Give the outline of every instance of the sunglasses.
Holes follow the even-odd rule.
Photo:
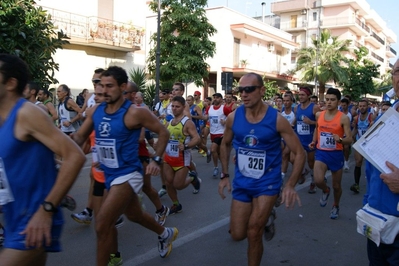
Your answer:
[[[123,95],[125,95],[129,93],[134,93],[134,91],[125,91],[124,90]]]
[[[166,95],[167,93],[166,92],[162,92],[162,95]]]
[[[92,79],[92,83],[96,84],[100,82],[102,80],[98,79]]]
[[[262,87],[260,86],[247,86],[245,87],[238,87],[239,94],[240,93],[244,92],[247,93],[251,93],[256,90],[256,89]]]

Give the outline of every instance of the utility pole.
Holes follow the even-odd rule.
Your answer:
[[[161,24],[160,17],[160,13],[161,6],[160,1],[162,0],[158,0],[157,25],[157,39],[156,58],[156,84],[155,97],[155,101],[154,105],[158,103],[159,101],[160,80],[160,22]]]

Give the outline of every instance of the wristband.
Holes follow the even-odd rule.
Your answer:
[[[221,173],[220,179],[229,178],[229,174]]]

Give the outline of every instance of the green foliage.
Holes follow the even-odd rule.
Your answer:
[[[57,64],[52,57],[54,53],[64,45],[68,43],[66,34],[59,32],[55,32],[53,24],[50,20],[50,16],[40,7],[34,7],[34,0],[2,0],[0,3],[0,53],[4,53],[16,55],[23,59],[28,64],[33,80],[44,86],[53,83],[59,83],[54,77],[54,72],[59,69]]]
[[[144,90],[143,91],[144,97],[144,101],[146,105],[150,107],[154,105],[155,96],[156,92],[156,85],[155,83],[151,83],[146,85]]]
[[[392,80],[392,74],[389,72],[388,72],[381,76],[381,81],[378,81],[380,82],[374,80],[373,85],[374,83],[374,88],[379,92],[385,93],[393,87]]]
[[[323,30],[320,35],[320,39],[312,39],[313,47],[301,48],[298,54],[297,71],[302,71],[302,81],[309,82],[314,81],[316,76],[319,84],[319,99],[324,101],[325,86],[327,82],[332,82],[336,83],[343,82],[347,79],[347,74],[344,67],[347,61],[343,53],[349,51],[348,47],[350,43],[350,40],[339,41],[336,36],[331,36],[329,30]],[[328,41],[331,37],[333,43],[329,44]]]
[[[161,19],[161,29],[160,36],[161,40],[160,47],[160,80],[163,82],[173,82],[178,81],[185,82],[189,80],[194,82],[198,86],[203,86],[203,78],[208,76],[208,70],[209,66],[205,60],[215,54],[216,44],[208,39],[216,33],[216,29],[208,22],[204,8],[207,4],[207,0],[162,0],[161,3],[162,14]],[[154,75],[156,68],[156,46],[157,40],[155,32],[151,38],[151,42],[154,44],[153,48],[149,51],[148,66],[151,74]],[[154,1],[149,4],[152,11],[157,12],[158,6],[158,1]]]
[[[278,94],[279,89],[277,85],[276,84],[275,85],[276,81],[271,81],[269,80],[265,81],[265,77],[263,77],[264,83],[264,87],[266,88],[265,93],[263,97],[263,100],[268,100],[272,98],[277,92]]]
[[[344,89],[342,94],[350,94],[355,101],[365,96],[367,93],[372,94],[376,93],[375,92],[375,88],[373,78],[377,78],[379,75],[379,70],[378,72],[379,65],[376,65],[372,62],[364,58],[368,54],[368,50],[366,47],[362,47],[354,51],[356,58],[348,60],[348,67],[346,70],[348,74],[348,79],[339,83]]]
[[[135,82],[137,86],[141,89],[144,89],[147,81],[146,73],[144,68],[134,68],[136,69],[131,69],[129,72],[129,77],[131,81]]]

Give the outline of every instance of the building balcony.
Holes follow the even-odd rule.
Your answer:
[[[346,29],[350,29],[358,35],[361,36],[365,36],[370,34],[370,29],[366,24],[362,22],[357,18],[350,17],[344,16],[346,17],[337,17],[325,18],[321,21],[320,22],[321,28],[334,29],[340,29],[338,28]]]
[[[279,23],[278,28],[282,30],[290,33],[295,32],[302,31],[306,31],[308,27],[308,22],[306,21],[285,21]]]
[[[387,45],[386,48],[386,53],[387,57],[392,58],[392,57],[396,57],[397,53],[390,45]]]
[[[271,12],[277,15],[283,13],[285,13],[295,11],[307,10],[309,7],[307,3],[309,1],[305,0],[286,0],[288,1],[283,1],[275,2],[271,3]]]
[[[88,17],[45,7],[43,7],[51,17],[51,19],[57,31],[63,31],[70,39],[70,43],[73,44],[82,45],[126,52],[133,52],[137,50],[141,50],[143,44],[145,32],[143,28],[137,27],[133,25],[97,17]]]
[[[375,60],[380,61],[377,63],[384,63],[384,58],[383,58],[375,53],[373,52],[370,53],[370,54],[372,58],[377,59]]]
[[[371,30],[369,34],[365,36],[365,41],[369,43],[374,46],[374,47],[379,48],[383,46],[385,46],[385,41],[376,34],[376,33],[372,31]]]
[[[350,48],[355,49],[359,49],[364,46],[365,45],[363,45],[359,42],[355,40],[352,40],[350,46]]]

